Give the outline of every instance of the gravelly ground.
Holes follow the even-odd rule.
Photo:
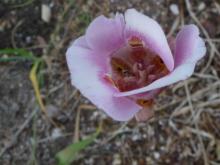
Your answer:
[[[71,40],[83,34],[90,21],[95,17],[101,14],[111,16],[118,11],[122,12],[133,7],[156,19],[162,26],[167,34],[176,34],[183,24],[195,23],[186,6],[185,1],[158,0],[160,1],[146,0],[103,0],[77,0],[71,5],[71,1],[55,0],[37,0],[27,3],[23,1],[3,0],[0,4],[0,48],[23,48],[32,52],[37,57],[44,57],[46,64],[40,72],[44,79],[41,84],[41,94],[47,109],[49,117],[55,121],[59,128],[55,127],[42,113],[36,101],[34,91],[28,76],[33,63],[29,60],[8,62],[0,62],[0,164],[9,165],[22,165],[27,164],[56,165],[55,154],[72,142],[74,137],[81,139],[95,131],[98,126],[102,121],[103,130],[94,143],[84,150],[73,164],[111,164],[115,165],[123,164],[127,165],[164,164],[198,165],[207,164],[215,165],[220,164],[220,93],[220,65],[219,61],[220,55],[218,55],[220,38],[220,1],[191,1],[192,11],[210,37],[206,36],[203,31],[201,35],[205,38],[208,50],[205,58],[198,63],[195,74],[185,82],[181,82],[166,89],[156,100],[155,115],[149,122],[139,123],[133,120],[127,123],[111,121],[102,111],[98,110],[92,105],[71,86],[65,59],[65,52]],[[46,4],[50,6],[52,13],[49,24],[41,19],[41,4]],[[175,15],[170,9],[171,4],[176,4],[179,8],[180,15]],[[79,127],[77,127],[76,115],[80,110]],[[189,105],[192,100],[193,113]],[[188,89],[189,97],[185,94]],[[79,129],[78,134],[75,129]]]

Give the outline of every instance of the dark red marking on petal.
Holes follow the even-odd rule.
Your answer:
[[[159,56],[151,50],[149,48],[145,47],[141,39],[135,36],[131,37],[128,41],[128,45],[119,50],[113,54],[112,55],[111,61],[112,73],[112,81],[114,82],[114,86],[115,86],[122,92],[128,91],[140,88],[148,85],[154,81],[168,74],[169,72],[165,65]]]
[[[120,79],[116,81],[117,86],[120,91],[123,92],[136,89],[137,87],[138,86],[136,81],[134,80],[136,79],[132,80]]]
[[[116,86],[115,82],[113,80],[110,75],[106,75],[103,77],[106,82],[114,86]]]

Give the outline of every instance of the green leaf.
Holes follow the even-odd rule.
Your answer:
[[[11,54],[24,57],[34,57],[32,52],[26,50],[21,48],[14,49],[12,48],[7,48],[5,49],[0,49],[0,54]]]
[[[0,57],[0,62],[9,62],[18,61],[29,60],[33,60],[33,58],[25,57],[2,57],[1,59]]]
[[[8,62],[12,61],[25,60],[33,60],[33,61],[37,59],[38,58],[34,57],[33,53],[24,49],[18,48],[19,49],[7,48],[5,49],[0,49],[0,54],[4,54],[11,55],[13,56],[5,57],[0,57],[0,62]]]
[[[39,66],[41,62],[41,60],[36,60],[29,74],[30,79],[32,83],[33,89],[34,87],[35,95],[36,97],[40,107],[42,111],[46,114],[47,114],[46,111],[46,109],[41,96],[39,84],[37,77],[37,71]]]
[[[17,4],[10,7],[14,8],[18,8],[27,6],[33,3],[35,1],[33,0],[27,0],[25,1],[21,4]]]
[[[99,128],[96,132],[85,139],[75,143],[71,144],[64,149],[57,153],[56,156],[56,157],[58,161],[58,165],[68,165],[76,159],[77,155],[80,151],[84,149],[95,140],[95,138],[99,135],[101,128]]]

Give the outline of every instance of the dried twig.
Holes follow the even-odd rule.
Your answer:
[[[191,116],[195,117],[194,107],[193,106],[191,97],[188,87],[187,81],[185,81],[185,90],[187,95],[187,99],[190,107],[191,112]],[[199,134],[197,134],[198,136],[199,141],[201,145],[203,155],[204,163],[205,165],[209,165],[209,162],[205,149],[202,139],[201,135]],[[199,123],[195,122],[195,126],[198,131],[199,129],[198,124]]]
[[[215,106],[220,105],[220,99],[215,99],[217,100],[213,100],[209,101],[211,100],[204,102],[200,103],[196,106],[199,110],[199,108],[203,108],[209,106]],[[174,111],[174,113],[172,115],[176,117],[180,115],[182,115],[188,113],[190,110],[190,106],[186,106],[178,111]]]
[[[201,73],[202,73],[206,72],[208,68],[209,68],[214,58],[215,53],[213,49],[213,47],[212,49],[211,47],[210,54],[207,64],[206,62],[206,66],[202,69]]]
[[[60,136],[55,138],[52,136],[47,137],[39,140],[36,142],[37,144],[46,143],[46,142],[54,140],[60,138],[64,138],[69,136],[73,136],[73,133],[66,133]]]
[[[178,27],[180,22],[180,17],[177,17],[174,22],[172,26],[171,27],[170,31],[168,32],[167,37],[168,38],[172,37],[173,34]]]
[[[115,137],[124,132],[125,132],[124,128],[128,125],[129,122],[125,122],[125,123],[121,125],[121,127],[117,129],[117,130],[113,132],[111,136],[107,139],[106,139],[100,144],[103,145],[114,139]]]
[[[214,89],[219,86],[220,86],[220,81],[216,81],[215,83],[211,84],[206,87],[195,92],[191,95],[191,97],[193,100],[197,98],[198,97],[205,96],[203,95],[212,89]],[[166,109],[176,104],[181,102],[185,104],[187,100],[183,98],[178,98],[180,99],[177,99],[168,104],[167,104],[164,106],[158,107],[160,108],[155,109],[156,112],[159,111]]]
[[[81,110],[80,105],[77,109],[75,123],[75,127],[73,141],[74,143],[79,141],[79,134],[80,120],[80,114]]]
[[[2,157],[3,154],[16,143],[19,136],[26,127],[31,121],[33,117],[34,117],[38,110],[38,108],[35,108],[34,110],[30,115],[25,121],[19,128],[17,132],[16,132],[12,138],[12,139],[10,143],[7,143],[9,144],[5,146],[0,153],[0,157]]]
[[[214,0],[214,4],[219,14],[220,14],[220,4]]]
[[[209,42],[215,42],[219,43],[220,41],[220,39],[216,38],[212,38],[210,39],[204,39],[205,42],[211,41]]]
[[[22,25],[23,21],[24,20],[20,20],[15,26],[12,30],[11,35],[11,40],[13,47],[13,48],[17,48],[15,40],[15,34],[17,30],[19,27],[20,26]]]
[[[187,99],[191,112],[191,116],[194,116],[195,114],[193,106],[192,101],[191,95],[189,91],[188,86],[187,80],[185,80],[184,83],[184,85],[186,93]]]
[[[211,39],[208,33],[201,23],[200,22],[199,20],[191,9],[191,5],[189,1],[190,0],[185,0],[187,10],[189,13],[189,14],[191,17],[200,28],[207,39],[207,41],[209,45],[211,48],[212,49],[213,49],[216,54],[220,57],[220,54],[214,43],[211,42]]]

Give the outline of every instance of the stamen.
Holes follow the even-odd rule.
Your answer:
[[[116,85],[117,83],[118,89],[122,92],[123,92],[135,89],[137,88],[137,84],[135,80],[136,79],[131,79],[133,78],[129,79],[121,79],[117,80]]]
[[[143,60],[142,62],[138,62],[137,65],[137,69],[140,70],[144,70],[145,68]]]
[[[117,86],[113,80],[110,75],[105,75],[104,78],[105,81],[116,87],[117,87]]]
[[[148,80],[151,82],[155,80],[156,78],[156,76],[151,74],[148,75]]]
[[[106,78],[110,83],[117,87],[120,92],[124,92],[140,88],[148,85],[159,78],[164,76],[169,73],[168,69],[159,56],[159,55],[154,52],[149,48],[145,47],[145,46],[141,39],[133,35],[128,41],[127,45],[116,52],[112,54],[111,61],[112,72],[111,77]],[[144,107],[149,107],[153,101],[149,100],[140,99],[136,101],[140,105]]]
[[[129,39],[128,43],[132,48],[136,48],[143,47],[143,45],[142,40],[135,36],[133,36]]]
[[[132,75],[132,70],[128,64],[121,59],[116,57],[112,57],[111,61],[111,65],[114,72],[115,70],[117,73],[118,74],[124,77]]]
[[[137,102],[137,104],[145,108],[150,107],[152,106],[153,102],[152,98],[151,100],[138,99],[136,102]]]

